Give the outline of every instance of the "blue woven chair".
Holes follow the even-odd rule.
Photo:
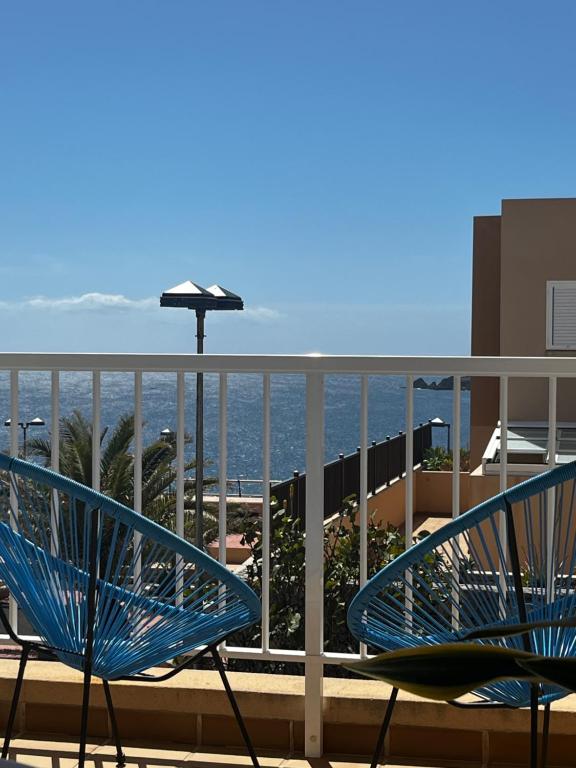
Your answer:
[[[7,756],[26,663],[32,648],[51,653],[64,663],[83,672],[84,678],[78,765],[82,768],[85,758],[91,675],[101,677],[116,745],[118,766],[125,764],[108,682],[123,679],[147,681],[166,680],[207,653],[212,654],[255,768],[259,765],[216,647],[231,634],[257,621],[261,613],[259,600],[252,590],[218,562],[162,527],[109,498],[49,470],[0,453],[0,576],[41,641],[31,642],[15,636],[2,610],[0,620],[8,633],[23,649],[1,757]],[[154,676],[144,671],[192,651],[197,653],[169,672]]]
[[[574,462],[549,471],[513,487],[477,506],[423,539],[376,574],[358,593],[349,607],[348,624],[353,635],[372,649],[383,651],[466,640],[467,634],[478,629],[529,622],[558,620],[576,614],[576,466]],[[552,685],[534,685],[517,680],[503,680],[476,690],[477,704],[452,704],[459,706],[531,707],[531,765],[536,767],[538,745],[537,716],[539,703],[545,706],[541,761],[545,765],[551,702],[566,695],[568,691]],[[533,629],[530,633],[479,641],[549,656],[567,657],[576,655],[576,630],[572,627]],[[397,689],[393,688],[372,760],[373,768],[377,766],[397,695]]]

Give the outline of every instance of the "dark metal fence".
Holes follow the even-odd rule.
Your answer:
[[[348,455],[340,454],[338,459],[325,465],[324,472],[324,520],[341,509],[343,499],[354,494],[358,499],[360,488],[360,447],[356,452]],[[401,431],[396,437],[387,436],[386,440],[379,442],[373,441],[368,450],[368,491],[373,494],[379,489],[387,485],[404,474],[406,469],[406,435]],[[294,516],[305,518],[306,474],[294,472],[293,478],[271,485],[271,495]],[[432,446],[432,424],[429,422],[414,428],[413,447],[414,465],[422,463],[425,451]]]

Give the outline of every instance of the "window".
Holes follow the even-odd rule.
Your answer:
[[[576,281],[548,281],[547,286],[546,317],[546,349],[551,350],[576,350]]]

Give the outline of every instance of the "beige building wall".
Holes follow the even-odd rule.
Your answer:
[[[501,249],[500,354],[504,356],[547,356],[555,354],[570,356],[572,352],[550,352],[546,350],[546,281],[551,280],[576,280],[576,199],[548,199],[544,200],[505,200],[502,204]],[[529,420],[546,420],[548,416],[548,381],[522,380],[510,384],[510,419]],[[559,381],[558,398],[558,419],[572,421],[576,419],[576,381]]]
[[[573,355],[573,352],[555,352],[546,350],[546,283],[550,280],[576,280],[576,199],[556,199],[503,200],[501,216],[476,217],[474,221],[472,329],[472,355],[528,356]],[[499,405],[498,380],[477,378],[472,381],[471,404],[471,467],[478,466],[489,437],[498,419]],[[548,419],[548,384],[546,380],[524,379],[511,381],[509,392],[509,420],[544,421]],[[559,380],[558,385],[558,420],[576,421],[576,380]]]
[[[471,344],[471,354],[477,356],[498,356],[500,352],[500,267],[501,245],[501,216],[483,216],[474,218],[473,243],[472,339]],[[483,453],[498,418],[498,408],[499,388],[498,381],[492,378],[474,377],[471,383],[471,407],[470,466],[473,468],[479,464]]]

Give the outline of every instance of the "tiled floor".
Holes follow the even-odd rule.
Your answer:
[[[189,751],[174,744],[164,746],[158,745],[135,745],[125,744],[124,749],[127,759],[127,768],[248,768],[251,764],[249,757],[242,753],[229,753]],[[10,749],[9,758],[34,768],[74,768],[77,764],[78,744],[30,735],[30,737],[21,737],[13,740]],[[360,759],[290,759],[279,755],[273,756],[264,754],[259,756],[260,768],[367,768],[369,761]],[[92,741],[88,746],[87,753],[86,768],[115,768],[115,748],[107,741]],[[423,766],[411,766],[411,768],[423,768]],[[397,768],[389,764],[386,768]]]

